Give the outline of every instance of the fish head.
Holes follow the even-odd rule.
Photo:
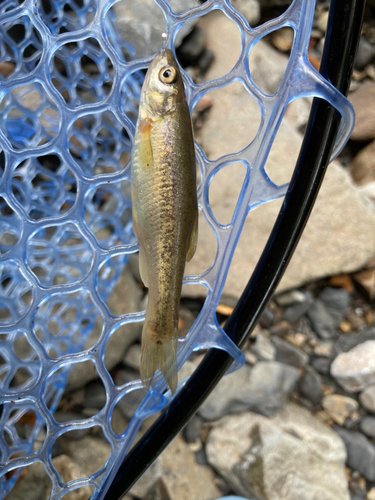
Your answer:
[[[147,115],[154,120],[162,118],[177,109],[179,103],[186,99],[183,81],[178,64],[171,50],[163,48],[158,52],[148,68],[142,90],[141,100],[140,104],[144,106]]]

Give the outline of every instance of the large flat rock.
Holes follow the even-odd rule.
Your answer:
[[[356,270],[362,267],[375,252],[375,207],[356,187],[347,173],[336,160],[329,167],[315,205],[299,244],[279,288],[279,292],[323,277]],[[210,160],[225,154],[240,151],[256,134],[259,124],[259,106],[240,83],[236,83],[210,93],[213,103],[207,118],[197,138]],[[223,293],[239,297],[263,250],[283,200],[277,200],[261,206],[249,214],[243,229]],[[208,47],[215,52],[215,61],[208,74],[206,79],[216,78],[228,72],[235,63],[238,56],[238,28],[224,16],[215,13],[205,18],[203,25],[207,35]],[[297,129],[300,125],[293,110],[289,109],[276,138],[265,168],[273,181],[280,184],[289,180],[300,148],[302,137]],[[226,167],[221,171],[216,183],[214,178],[210,195],[210,200],[213,212],[219,221],[229,222],[243,179],[243,167]],[[257,45],[257,55],[250,60],[250,69],[259,81],[267,74],[278,76],[264,82],[263,88],[270,93],[275,90],[286,65],[286,57],[276,52],[261,40]],[[187,274],[198,274],[210,266],[215,254],[215,240],[211,231],[202,220],[196,257],[187,266]],[[183,294],[194,294],[194,287],[184,287]],[[222,43],[216,45],[217,33],[221,33]],[[297,101],[303,108],[306,103]]]

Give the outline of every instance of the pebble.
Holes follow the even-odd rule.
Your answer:
[[[285,364],[293,366],[297,368],[301,368],[305,366],[309,359],[308,355],[301,350],[297,347],[282,339],[275,336],[272,340],[274,347],[275,345],[276,351],[275,360]]]
[[[358,47],[355,62],[355,69],[360,70],[364,69],[372,60],[374,56],[374,49],[372,44],[363,36],[361,36]]]
[[[197,464],[195,453],[189,450],[179,434],[132,488],[130,492],[134,497],[146,500],[154,500],[158,499],[169,500],[210,500],[220,497],[220,492],[215,485],[215,476],[213,471],[207,466]]]
[[[375,500],[375,488],[371,488],[367,495],[366,500]]]
[[[329,340],[325,341],[319,341],[314,347],[314,354],[317,356],[328,357],[332,357],[333,355],[333,342]]]
[[[375,481],[375,448],[367,438],[362,434],[358,432],[345,430],[338,426],[334,426],[334,429],[344,441],[347,451],[347,465],[351,468],[358,472],[370,481]]]
[[[324,375],[328,375],[330,373],[330,369],[332,361],[332,358],[327,358],[320,357],[313,359],[312,364],[312,365],[316,370],[318,372]]]
[[[375,328],[372,326],[367,326],[352,334],[340,335],[334,345],[334,353],[336,356],[341,353],[350,351],[352,348],[369,340],[375,340]]]
[[[375,385],[369,385],[359,396],[359,400],[362,406],[367,410],[375,414]]]
[[[353,399],[342,395],[336,394],[332,394],[324,397],[322,401],[322,405],[324,409],[336,423],[342,426],[350,415],[358,409],[358,403]]]
[[[143,388],[135,390],[129,392],[123,397],[119,400],[116,406],[121,411],[125,418],[130,420],[133,416],[136,410],[147,394],[147,390]],[[120,386],[124,384],[134,380],[139,379],[139,375],[135,372],[128,370],[118,370],[115,375],[114,381],[116,385]]]
[[[74,421],[79,421],[84,419],[85,417],[79,413],[67,411],[55,411],[54,416],[55,420],[59,423],[64,423]],[[88,434],[90,432],[90,428],[82,428],[69,431],[63,435],[68,439],[72,439],[77,440]],[[53,448],[60,443],[56,442]],[[56,452],[55,448],[54,450],[55,454]],[[58,452],[63,450],[57,450]],[[60,454],[62,453],[57,453]]]
[[[272,415],[278,410],[283,407],[291,393],[294,389],[300,377],[299,369],[274,361],[259,361],[252,369],[247,364],[230,376],[223,378],[198,411],[199,415],[206,420],[217,420],[231,413],[240,413],[249,410],[268,416]]]
[[[354,280],[359,284],[361,288],[365,291],[369,298],[371,300],[375,299],[375,269],[368,269],[355,273],[353,276]],[[375,174],[375,168],[374,171]]]
[[[336,381],[348,392],[358,392],[375,383],[375,340],[370,340],[358,345],[349,351],[338,355],[333,362],[331,366],[331,374]]]
[[[349,94],[349,100],[353,106],[356,114],[356,120],[354,129],[351,136],[351,139],[357,141],[366,141],[375,139],[375,83],[366,81],[362,84],[353,92]]]
[[[375,141],[373,141],[367,145],[359,151],[353,159],[351,165],[351,173],[356,184],[363,185],[375,181]]]
[[[275,359],[276,352],[276,348],[267,335],[263,331],[257,332],[255,343],[252,349],[259,359],[269,361],[271,361]]]
[[[289,52],[293,46],[294,36],[294,30],[288,27],[284,27],[275,31],[271,35],[271,42],[274,47],[281,52]]]
[[[286,308],[283,315],[283,319],[288,322],[292,324],[299,320],[309,309],[313,302],[313,297],[311,292],[307,291],[304,295],[304,300],[296,303]]]
[[[298,386],[298,390],[301,395],[311,401],[315,406],[319,404],[322,398],[322,380],[319,374],[310,366],[306,366],[304,374],[302,376]]]
[[[236,494],[249,498],[255,497],[266,500],[309,500],[313,499],[336,500],[349,500],[344,464],[345,460],[345,449],[341,440],[328,426],[317,419],[308,411],[290,403],[286,407],[271,418],[267,418],[248,412],[241,415],[225,417],[210,433],[206,445],[207,460],[228,482]]]
[[[279,294],[275,295],[275,299],[278,305],[285,308],[294,304],[299,303],[304,303],[306,299],[306,293],[301,290],[295,289]]]
[[[344,289],[338,288],[326,287],[320,294],[309,310],[308,315],[314,330],[321,338],[326,339],[332,338],[337,334],[337,330],[345,315],[345,313],[349,303],[349,295]]]
[[[275,316],[274,312],[268,307],[266,307],[263,312],[260,319],[260,325],[264,328],[270,328],[274,322]]]
[[[361,431],[367,436],[371,438],[375,438],[375,417],[369,416],[365,416],[360,422],[359,426]]]
[[[101,410],[105,406],[106,402],[106,395],[104,386],[101,380],[97,380],[86,385],[85,392],[84,400],[83,404],[85,408],[95,408]]]

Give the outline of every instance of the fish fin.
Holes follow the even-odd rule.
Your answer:
[[[177,334],[167,341],[159,343],[153,339],[147,327],[147,322],[146,322],[143,329],[142,338],[141,361],[140,371],[142,380],[144,387],[149,388],[152,380],[157,370],[161,370],[171,390],[172,394],[174,394],[177,388],[178,377],[177,374],[177,361],[176,357],[177,347]]]
[[[139,265],[140,275],[145,287],[149,288],[149,276],[146,257],[145,252],[141,244],[139,246]]]
[[[186,260],[188,262],[192,259],[195,253],[197,245],[198,237],[198,214],[197,214],[195,219],[193,228],[190,237],[189,245],[187,253]]]

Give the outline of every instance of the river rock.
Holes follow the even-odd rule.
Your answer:
[[[349,100],[353,106],[356,114],[356,120],[354,129],[351,136],[351,140],[364,141],[375,139],[375,83],[373,82],[367,81],[362,84],[353,92],[349,94]]]
[[[275,360],[295,367],[300,368],[304,367],[307,363],[309,359],[308,355],[300,349],[289,342],[277,337],[273,337],[272,341],[276,349]]]
[[[367,436],[374,439],[375,437],[375,417],[371,416],[366,416],[360,421],[360,425],[359,426],[361,431]]]
[[[212,470],[207,466],[197,464],[195,460],[195,455],[186,445],[179,434],[133,487],[130,492],[134,497],[150,500],[154,500],[158,498],[165,500],[211,500],[220,496],[220,492],[216,487],[214,483],[215,476]],[[159,497],[161,491],[164,493]]]
[[[351,171],[353,178],[358,185],[363,185],[369,182],[375,181],[375,141],[373,141],[366,146],[353,158],[351,166]]]
[[[322,405],[324,409],[336,423],[342,426],[345,422],[345,421],[352,413],[358,409],[358,403],[353,399],[342,395],[336,394],[332,394],[324,397],[322,401]]]
[[[254,495],[261,500],[349,500],[350,496],[348,491],[344,468],[346,456],[344,444],[328,426],[317,419],[308,411],[289,403],[286,407],[271,418],[266,418],[249,412],[242,415],[226,417],[210,432],[206,446],[207,457],[210,464],[229,482],[235,493],[246,497]]]
[[[359,395],[359,400],[361,404],[364,408],[372,413],[375,413],[375,385],[371,385],[367,387],[366,387],[363,392]]]
[[[375,481],[375,448],[367,438],[360,433],[355,431],[349,431],[335,425],[334,429],[344,441],[347,451],[347,465],[351,468],[357,471],[367,479],[372,482]]]
[[[332,363],[331,368],[331,374],[340,385],[348,392],[358,392],[375,383],[375,340],[370,340],[358,345],[346,353],[339,354]]]
[[[49,499],[52,485],[49,477],[44,467],[39,461],[25,468],[26,474],[18,480],[10,493],[6,497],[7,500],[45,500]]]
[[[326,339],[334,337],[337,333],[338,328],[344,317],[349,303],[349,295],[347,291],[341,288],[336,288],[326,287],[319,295],[316,301],[313,303],[308,312],[308,316],[314,330],[321,338]]]
[[[133,276],[129,270],[125,268],[118,281],[113,292],[107,302],[108,307],[111,313],[116,316],[126,313],[141,311],[142,290],[137,285]],[[123,358],[126,351],[139,337],[142,329],[142,323],[131,323],[126,325],[126,333],[120,328],[113,333],[107,344],[105,351],[105,364],[108,371],[112,370]],[[97,372],[93,368],[92,363],[76,363],[74,366],[69,378],[66,390],[71,391],[82,387],[92,380],[98,378]],[[102,333],[98,323],[89,339],[89,345],[92,346],[99,338]]]
[[[375,210],[366,197],[359,193],[349,175],[336,160],[329,167],[315,205],[300,241],[287,270],[278,288],[280,292],[320,278],[360,269],[375,252]],[[256,135],[259,125],[259,106],[240,83],[236,83],[211,93],[212,105],[197,139],[212,160],[222,155],[239,151]],[[262,252],[282,202],[278,200],[261,206],[249,214],[238,243],[223,292],[239,298]],[[240,47],[238,27],[220,13],[216,11],[203,19],[207,38],[207,45],[214,53],[215,59],[205,78],[210,79],[221,77],[235,65]],[[273,148],[266,167],[275,174],[270,179],[289,179],[294,166],[290,158],[297,158],[302,136],[296,131],[295,124],[286,117],[277,137],[277,147]],[[244,175],[240,169],[232,168],[224,167],[220,172],[220,181],[213,190],[214,177],[209,194],[212,211],[219,220],[230,221]],[[258,55],[250,68],[252,75],[257,73],[261,79],[271,75],[274,81],[265,83],[268,92],[274,89],[285,70],[285,63],[288,59],[261,40],[257,43]],[[201,229],[196,254],[186,267],[186,274],[200,274],[212,264],[216,251],[216,240],[211,230],[200,215]],[[185,286],[182,295],[196,295],[198,287]],[[226,33],[221,42],[217,43],[217,32]]]
[[[246,365],[236,372],[222,379],[218,385],[203,404],[199,410],[199,414],[206,420],[217,420],[230,413],[240,413],[249,410],[268,416],[272,415],[286,403],[287,399],[296,386],[300,376],[299,370],[293,367],[274,361],[268,362],[264,361],[260,361],[252,368]]]
[[[273,361],[275,358],[276,350],[275,346],[265,332],[259,331],[257,334],[255,342],[253,349],[254,353],[259,357],[257,358],[268,361]]]
[[[113,8],[120,35],[126,42],[130,43],[135,51],[135,56],[139,58],[151,56],[162,46],[162,40],[161,36],[166,30],[165,18],[163,12],[157,4],[152,0],[122,0],[114,4]],[[199,4],[198,0],[170,0],[169,3],[172,9],[176,12],[183,12]],[[186,23],[179,31],[176,38],[176,45],[179,46],[183,38],[189,33],[196,22],[196,21]]]
[[[341,353],[350,351],[352,348],[369,340],[375,340],[375,326],[365,326],[355,333],[349,333],[344,335],[340,335],[336,341],[334,345],[334,355],[338,356],[337,355]]]
[[[313,367],[307,365],[302,376],[298,386],[298,390],[301,395],[302,396],[312,402],[315,406],[319,404],[322,398],[322,380],[319,374],[315,371]]]

